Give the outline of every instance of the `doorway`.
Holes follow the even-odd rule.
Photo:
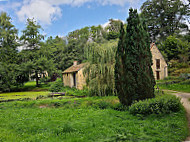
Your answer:
[[[73,86],[76,87],[76,73],[73,73]]]
[[[160,80],[160,72],[158,71],[156,71],[156,79],[159,80]]]

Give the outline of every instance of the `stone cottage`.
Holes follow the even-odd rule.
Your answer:
[[[85,63],[81,64],[77,64],[77,61],[74,61],[72,66],[67,69],[63,72],[63,80],[64,86],[74,87],[81,90],[86,84],[86,80],[83,74],[83,70],[85,65]]]
[[[168,76],[168,67],[166,62],[163,56],[155,44],[156,43],[152,43],[150,46],[150,48],[152,55],[152,59],[153,63],[152,68],[155,79],[156,80],[164,79],[164,78]]]

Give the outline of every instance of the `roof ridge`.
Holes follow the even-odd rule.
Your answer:
[[[76,72],[80,70],[82,68],[83,68],[86,63],[80,63],[82,64],[74,65],[70,66],[70,67],[63,71],[63,73],[67,73]]]

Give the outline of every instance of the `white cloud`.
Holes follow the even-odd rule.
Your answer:
[[[107,22],[101,25],[103,27],[101,28],[105,28],[110,25],[110,21]],[[112,19],[114,20],[118,20],[123,22],[124,25],[125,21],[118,19]]]
[[[51,24],[52,21],[56,19],[56,18],[61,16],[61,10],[58,6],[54,6],[49,3],[45,1],[39,0],[32,0],[34,1],[25,0],[23,3],[23,4],[19,11],[16,12],[18,16],[20,21],[24,21],[28,18],[34,18],[40,21],[41,23],[46,24]]]
[[[16,13],[20,21],[24,22],[28,17],[30,18],[34,18],[41,22],[42,24],[47,25],[51,24],[52,21],[57,19],[58,18],[62,15],[60,6],[63,5],[77,6],[81,6],[85,4],[86,3],[88,3],[88,8],[90,3],[94,2],[101,5],[118,5],[123,7],[127,4],[129,4],[131,6],[135,5],[135,3],[137,3],[141,0],[135,0],[137,1],[131,0],[23,0],[22,5],[16,11]]]

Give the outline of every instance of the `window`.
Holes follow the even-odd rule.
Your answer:
[[[156,69],[160,69],[160,59],[156,59]]]
[[[68,74],[67,72],[67,76],[68,78]]]

